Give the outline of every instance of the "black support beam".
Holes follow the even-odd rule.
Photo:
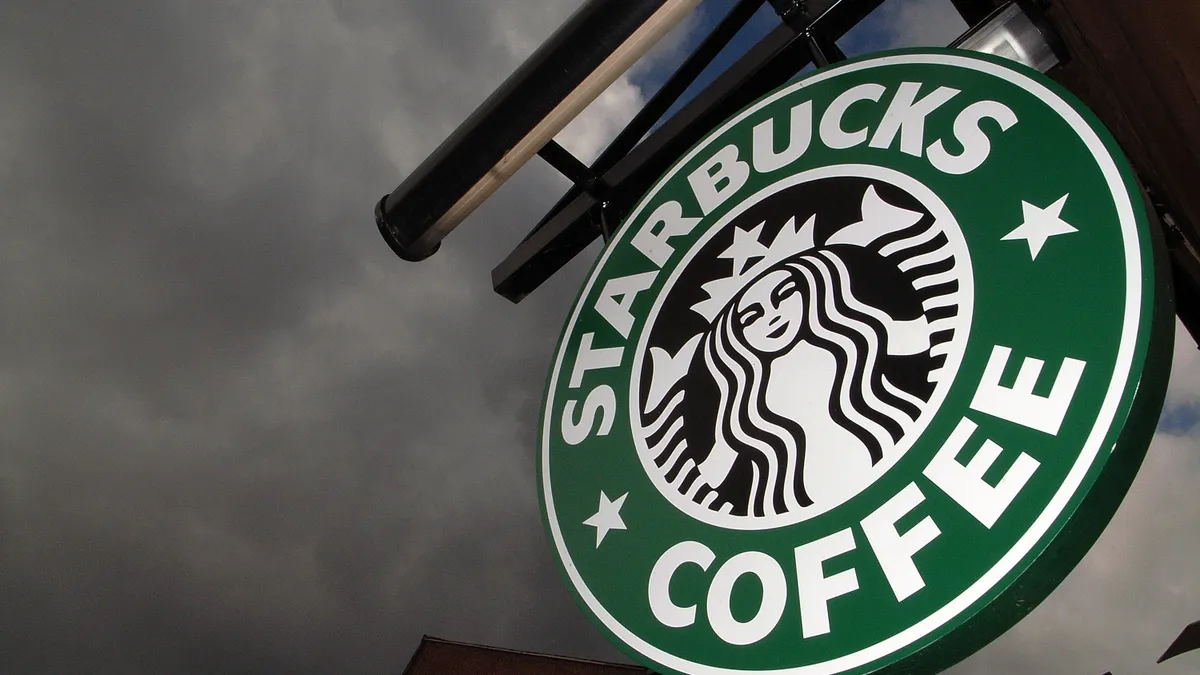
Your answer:
[[[826,45],[835,45],[836,40],[881,4],[884,0],[840,1],[820,3],[822,12],[801,30],[784,25],[771,32],[658,129],[598,176],[611,188],[606,206],[608,222],[620,221],[656,179],[718,124],[759,98],[786,83],[812,61],[809,41],[803,35],[815,35]],[[491,272],[496,292],[516,303],[524,298],[601,235],[600,201],[586,193],[570,194],[514,251]]]
[[[625,127],[596,159],[590,168],[593,174],[599,175],[609,170],[636,146],[705,69],[750,20],[762,5],[765,0],[739,0],[689,57],[685,60]],[[526,237],[527,240],[583,192],[578,186],[574,186],[559,200]]]

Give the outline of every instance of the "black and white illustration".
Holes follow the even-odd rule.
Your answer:
[[[861,491],[894,464],[928,420],[957,367],[969,327],[972,291],[969,256],[952,216],[934,195],[914,182],[901,188],[898,174],[889,180],[863,175],[835,175],[789,181],[748,204],[693,248],[658,300],[643,340],[642,360],[634,372],[635,426],[643,465],[663,495],[695,517],[729,527],[755,529],[796,522],[833,508]]]

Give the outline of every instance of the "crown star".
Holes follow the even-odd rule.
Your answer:
[[[762,230],[766,223],[764,222],[751,230],[745,230],[735,227],[733,244],[717,257],[724,259],[729,259],[733,261],[733,275],[738,276],[743,274],[748,263],[754,259],[761,259],[769,253],[769,249],[761,243],[760,239]]]
[[[691,306],[692,310],[711,322],[745,286],[767,270],[793,256],[815,248],[815,219],[815,213],[798,228],[795,216],[789,219],[767,246],[760,241],[765,222],[750,230],[735,228],[733,242],[718,258],[733,260],[733,271],[731,275],[714,279],[701,286],[709,297]],[[882,236],[916,225],[925,216],[921,212],[904,209],[889,203],[880,197],[872,184],[864,192],[861,206],[862,220],[842,227],[823,241],[823,245],[850,245],[864,247],[874,246]]]
[[[814,248],[815,214],[801,226],[797,227],[795,218],[790,218],[767,247],[759,239],[765,222],[750,230],[734,229],[734,243],[717,257],[734,260],[734,270],[732,275],[715,279],[701,286],[709,297],[690,308],[711,322],[744,286],[763,272],[794,254]],[[748,264],[753,258],[756,262]]]

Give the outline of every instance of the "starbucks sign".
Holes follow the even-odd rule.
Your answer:
[[[816,675],[945,668],[985,644],[1029,612],[1076,564],[1108,521],[1135,476],[1161,408],[1169,365],[1173,310],[1141,194],[1113,139],[1076,100],[1039,74],[1000,60],[950,51],[906,51],[845,62],[778,90],[726,122],[680,160],[637,205],[595,266],[569,317],[550,373],[540,433],[539,486],[549,537],[568,585],[595,624],[633,657],[660,673]]]

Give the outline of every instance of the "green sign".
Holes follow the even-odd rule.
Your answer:
[[[569,317],[549,377],[540,434],[538,481],[549,537],[566,581],[587,614],[622,649],[657,672],[687,674],[930,672],[950,666],[1011,627],[1058,584],[1098,537],[1136,474],[1161,409],[1169,366],[1174,315],[1158,242],[1130,167],[1095,116],[1048,78],[1000,59],[941,50],[894,52],[839,64],[774,92],[728,121],[688,153],[643,197],[597,262]]]

